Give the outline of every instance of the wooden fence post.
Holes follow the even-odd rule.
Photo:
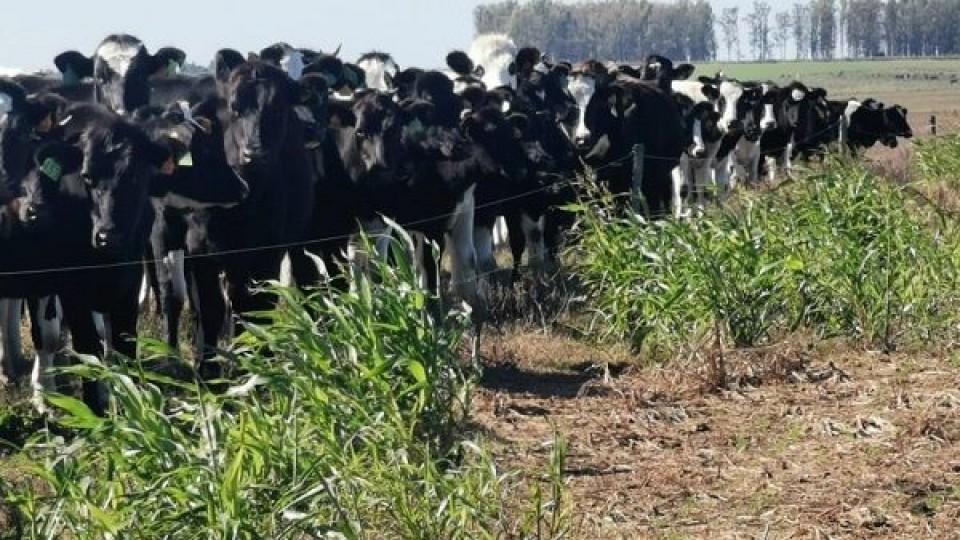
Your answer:
[[[643,200],[642,185],[644,170],[645,148],[645,144],[636,144],[633,146],[632,163],[631,188],[631,205],[635,213],[642,213],[645,205],[649,202]]]
[[[937,119],[936,115],[931,115],[930,118],[930,134],[934,136],[938,135],[937,134]]]

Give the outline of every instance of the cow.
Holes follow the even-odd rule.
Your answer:
[[[679,107],[683,123],[684,151],[677,166],[673,171],[673,205],[674,217],[680,217],[684,214],[683,201],[690,193],[699,194],[707,184],[712,182],[712,161],[720,147],[722,135],[717,125],[720,117],[711,102],[705,100],[695,101],[683,93],[674,91],[674,97]]]
[[[887,107],[873,99],[868,99],[861,102],[854,100],[849,100],[844,108],[843,117],[839,135],[841,144],[854,155],[858,155],[864,150],[879,142],[888,147],[895,148],[898,144],[897,137],[910,139],[914,135],[907,119],[908,110],[900,105]]]
[[[842,120],[843,112],[841,108],[830,107],[825,89],[815,87],[809,88],[801,84],[794,84],[791,91],[791,100],[796,104],[790,111],[796,116],[791,144],[791,160],[801,159],[805,161],[815,157],[822,158],[826,151],[826,147],[837,140],[839,136],[839,127]]]
[[[101,357],[113,351],[129,357],[135,357],[138,309],[137,300],[142,274],[141,258],[144,252],[151,218],[147,200],[153,179],[170,158],[166,150],[150,141],[144,132],[101,104],[80,103],[68,106],[50,138],[68,144],[76,157],[62,160],[50,167],[42,167],[24,180],[24,197],[21,205],[24,216],[46,216],[55,223],[56,234],[47,236],[55,247],[59,267],[67,267],[54,280],[76,353]],[[91,409],[102,414],[106,406],[105,397],[98,381],[84,381],[84,400]],[[106,330],[104,351],[94,320],[94,313],[102,314]],[[45,373],[48,366],[40,366],[39,370]]]
[[[282,258],[290,250],[294,278],[299,285],[308,285],[315,277],[301,257],[291,255],[304,247],[313,210],[315,179],[305,150],[306,129],[295,109],[311,91],[310,87],[293,80],[281,68],[256,59],[238,66],[227,73],[219,65],[217,71],[222,93],[217,103],[216,115],[223,120],[223,139],[228,163],[249,186],[249,195],[241,204],[229,209],[213,208],[192,220],[188,243],[188,253],[217,256],[196,259],[191,266],[191,293],[198,316],[198,336],[202,336],[201,373],[204,377],[216,377],[220,366],[209,361],[215,349],[227,308],[219,286],[220,269],[226,272],[227,291],[233,311],[243,318],[273,306],[274,296],[253,291],[254,283],[279,278]]]
[[[536,48],[523,48],[513,62],[516,90],[508,86],[499,87],[490,93],[489,101],[507,111],[519,134],[531,166],[530,174],[525,181],[513,184],[512,189],[502,194],[504,202],[499,205],[484,205],[482,214],[502,212],[505,217],[514,264],[514,278],[516,278],[524,251],[529,250],[529,265],[539,271],[545,268],[548,256],[555,254],[561,232],[572,225],[571,216],[558,208],[575,200],[572,178],[582,168],[569,134],[573,130],[565,125],[576,117],[576,102],[567,90],[570,68],[567,64],[550,64]],[[492,265],[492,252],[485,248],[484,216],[478,216],[479,234],[476,240],[482,267]]]
[[[777,121],[774,109],[778,97],[774,87],[765,84],[753,83],[745,83],[744,88],[744,94],[740,97],[743,113],[742,120],[742,135],[733,150],[732,170],[731,183],[743,182],[750,186],[758,181],[760,173],[760,162],[762,155],[761,139],[764,133],[776,128]]]
[[[54,266],[57,262],[55,249],[42,249],[47,243],[43,235],[49,232],[47,215],[33,211],[21,202],[25,181],[35,166],[36,152],[56,125],[66,102],[56,94],[43,93],[27,97],[25,89],[12,80],[0,79],[0,115],[3,119],[0,125],[0,200],[3,225],[0,231],[3,256],[0,261],[0,273],[9,273],[0,278],[0,356],[6,380],[16,382],[26,371],[21,362],[20,325],[23,298],[27,298],[33,323],[31,328],[40,363],[48,365],[59,343],[60,312],[53,308],[53,283],[45,276],[17,275],[32,269]],[[61,152],[57,149],[48,151],[41,161],[54,158]],[[34,378],[35,389],[38,381]]]
[[[613,194],[618,197],[628,193],[643,196],[646,215],[653,218],[665,217],[669,212],[672,199],[672,171],[679,163],[683,142],[680,113],[672,95],[653,84],[632,78],[614,77],[601,63],[590,61],[573,73],[569,86],[571,92],[582,112],[575,132],[575,139],[587,163],[595,168],[603,168],[598,177],[606,179]]]
[[[166,107],[150,106],[141,107],[134,112],[133,119],[155,143],[167,148],[171,158],[169,174],[160,182],[154,183],[150,193],[154,216],[150,237],[150,259],[154,261],[157,274],[158,303],[164,318],[165,340],[172,350],[179,350],[179,318],[188,294],[185,276],[185,259],[188,223],[187,213],[204,211],[210,208],[231,208],[246,199],[249,187],[227,162],[223,144],[223,129],[210,99],[192,108],[185,102],[175,103]]]
[[[394,78],[400,70],[400,67],[390,54],[378,51],[371,51],[360,56],[355,64],[365,72],[365,87],[385,92],[394,89]]]

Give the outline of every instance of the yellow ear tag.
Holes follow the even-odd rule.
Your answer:
[[[180,167],[193,167],[193,162],[192,153],[188,152],[182,156],[177,164]]]
[[[52,114],[48,114],[40,121],[36,127],[36,131],[39,133],[49,133],[53,126]]]

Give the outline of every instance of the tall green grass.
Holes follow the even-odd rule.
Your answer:
[[[831,161],[824,169],[767,193],[746,193],[697,219],[649,223],[636,216],[613,216],[608,200],[601,198],[577,207],[581,219],[577,239],[568,255],[590,291],[597,328],[609,338],[625,339],[637,349],[648,347],[674,351],[719,328],[727,344],[738,347],[753,347],[804,328],[824,338],[843,336],[867,346],[891,350],[904,346],[930,346],[953,341],[957,336],[960,304],[960,235],[955,220],[945,219],[927,199],[916,197],[917,186],[894,184],[846,161]]]
[[[58,423],[77,431],[71,440],[48,433],[38,435],[25,449],[35,481],[1,486],[6,502],[18,515],[19,529],[11,535],[29,538],[494,538],[513,528],[504,503],[513,483],[496,469],[487,451],[464,430],[477,374],[461,359],[461,343],[470,324],[467,316],[453,312],[435,319],[429,306],[438,300],[416,287],[413,269],[401,263],[396,269],[378,265],[376,282],[359,275],[352,293],[324,289],[308,296],[278,287],[281,308],[265,315],[267,323],[248,327],[229,355],[243,374],[219,394],[142,369],[143,363],[128,362],[106,368],[94,360],[71,371],[104,379],[112,392],[112,411],[107,418],[96,417],[77,399],[56,394],[48,399],[63,414]],[[537,507],[533,523],[539,527],[542,511]],[[159,358],[170,352],[157,348]]]

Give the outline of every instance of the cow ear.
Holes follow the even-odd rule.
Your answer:
[[[62,76],[64,86],[77,86],[82,79],[92,77],[94,72],[94,62],[92,58],[88,57],[77,51],[72,50],[61,53],[54,58],[54,63],[58,70]]]
[[[522,139],[527,132],[530,126],[530,120],[525,114],[515,113],[510,115],[508,119],[513,129],[514,137],[517,139]]]
[[[692,76],[696,68],[692,64],[684,63],[676,67],[674,71],[674,80],[685,80]]]
[[[152,66],[151,73],[163,73],[169,76],[177,73],[186,61],[186,54],[183,50],[173,47],[163,47],[156,52],[151,59]]]
[[[241,65],[246,61],[244,57],[240,52],[233,49],[221,49],[215,54],[214,69],[217,80],[222,83],[226,83],[229,78],[230,73],[237,67]]]
[[[23,87],[9,79],[4,79],[0,78],[0,117],[7,113],[21,109],[26,101],[26,92]]]
[[[712,85],[704,85],[701,89],[701,93],[708,99],[712,101],[717,100],[720,96],[719,89]]]
[[[310,73],[303,76],[298,83],[299,89],[300,103],[313,103],[318,102],[323,103],[326,99],[329,90],[329,86],[326,79],[322,74],[314,73]]]
[[[705,85],[712,85],[716,84],[717,80],[717,78],[712,78],[704,76],[700,76],[697,80]]]
[[[477,119],[475,114],[468,114],[461,122],[461,131],[465,134],[468,139],[475,141],[482,139],[483,129],[482,123]]]
[[[48,177],[55,181],[59,181],[62,176],[79,172],[83,162],[83,152],[75,146],[59,141],[42,146],[35,155],[34,159],[36,167]]]

